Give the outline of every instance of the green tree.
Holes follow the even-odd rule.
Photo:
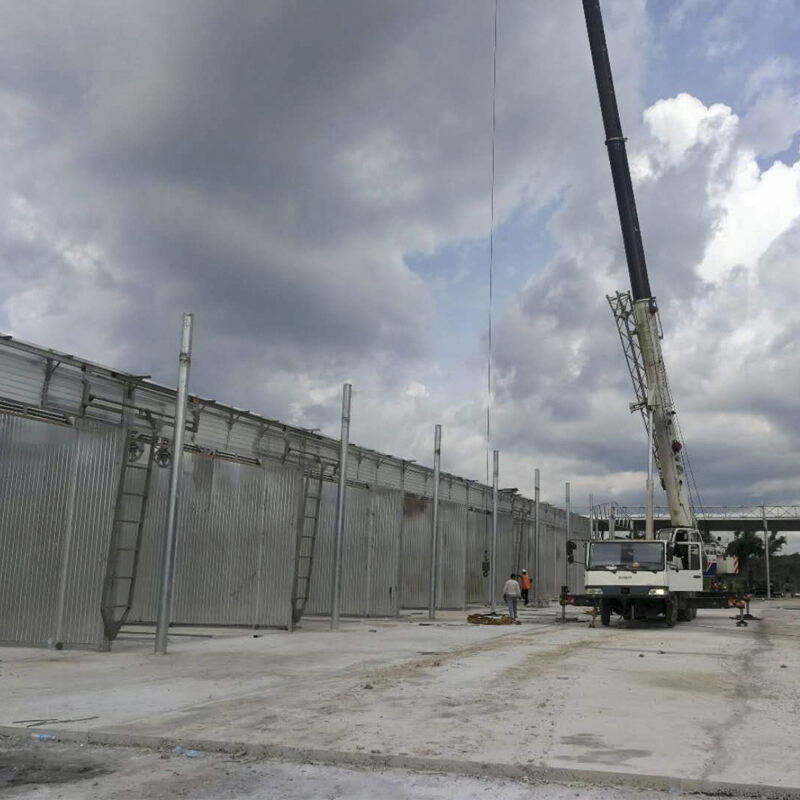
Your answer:
[[[726,555],[735,556],[739,558],[739,574],[744,574],[746,564],[751,557],[763,558],[764,550],[763,532],[745,531],[734,531],[734,539],[727,544]],[[769,550],[770,556],[775,555],[783,546],[786,542],[786,536],[778,536],[774,531],[769,533]]]

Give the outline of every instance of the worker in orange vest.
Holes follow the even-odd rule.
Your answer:
[[[532,584],[530,576],[525,569],[523,569],[519,578],[519,582],[521,591],[521,595],[525,606],[528,606],[529,592],[532,586]]]

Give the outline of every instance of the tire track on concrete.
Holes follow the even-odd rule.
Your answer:
[[[184,728],[216,715],[243,725],[250,719],[254,726],[269,729],[274,721],[280,720],[282,725],[298,732],[304,730],[313,731],[315,718],[336,716],[346,709],[352,715],[375,703],[379,694],[425,677],[429,671],[489,653],[519,646],[524,641],[557,633],[559,628],[540,628],[534,631],[514,629],[514,633],[506,633],[491,638],[386,666],[371,667],[361,670],[350,667],[337,669],[335,674],[326,677],[306,675],[284,681],[279,689],[261,686],[226,696],[176,707],[162,714],[148,714],[101,728],[107,731],[124,731],[139,726],[162,728],[177,725]]]
[[[739,737],[746,728],[746,722],[751,710],[751,702],[764,694],[761,685],[762,676],[757,673],[756,663],[760,657],[774,647],[769,635],[767,621],[762,618],[754,632],[754,636],[746,641],[753,645],[749,650],[728,657],[732,664],[731,672],[736,678],[733,688],[727,694],[730,704],[731,712],[723,723],[712,727],[706,726],[706,730],[710,737],[710,755],[701,771],[701,778],[706,779],[713,773],[721,773],[732,763],[734,756],[728,743],[731,735]]]
[[[627,633],[626,629],[606,631],[602,638],[584,639],[564,643],[552,650],[537,654],[533,664],[527,662],[509,667],[501,675],[502,685],[519,689],[524,685],[551,676],[558,671],[565,671],[566,662],[588,650],[596,649],[625,637]],[[556,744],[556,721],[565,712],[567,701],[567,692],[558,688],[537,704],[536,708],[546,719],[544,736],[545,742],[542,747],[541,760],[543,765],[550,756]]]

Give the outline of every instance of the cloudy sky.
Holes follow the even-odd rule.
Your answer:
[[[337,435],[342,381],[354,384],[352,439],[360,444],[430,464],[434,423],[443,424],[443,468],[473,478],[484,478],[494,3],[490,0],[271,0],[267,2],[61,2],[0,0],[0,331],[174,383],[181,310],[196,312],[192,390],[286,421]],[[660,302],[668,371],[703,504],[800,501],[800,272],[796,264],[800,241],[800,3],[795,0],[605,0],[603,10],[653,289]],[[561,502],[564,480],[572,481],[574,505],[612,499],[642,504],[647,445],[641,420],[627,411],[633,393],[605,295],[628,284],[581,4],[578,0],[499,0],[497,49],[492,446],[501,450],[501,484],[532,493],[533,467],[541,468],[544,498]]]

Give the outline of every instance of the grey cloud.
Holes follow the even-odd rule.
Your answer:
[[[427,353],[426,317],[433,313],[422,284],[402,262],[408,251],[433,251],[446,242],[485,236],[488,219],[492,9],[484,4],[309,2],[241,3],[234,10],[216,3],[84,3],[10,7],[3,26],[0,71],[2,89],[27,107],[26,125],[2,158],[5,194],[24,196],[64,241],[97,244],[112,269],[79,278],[62,264],[58,301],[89,306],[78,328],[60,334],[61,316],[23,330],[30,338],[67,339],[74,349],[103,347],[130,362],[149,362],[158,376],[166,373],[178,311],[191,307],[212,331],[210,358],[223,372],[219,385],[243,384],[226,352],[247,353],[250,366],[272,374],[295,367],[321,376],[364,369],[387,353],[407,366]],[[569,181],[570,169],[552,170],[555,157],[583,137],[579,99],[592,97],[582,23],[577,7],[501,3],[498,108],[498,216],[506,214],[523,199],[545,203]],[[18,249],[6,248],[5,271],[26,270],[26,283],[56,301],[44,258],[32,260]],[[118,306],[108,316],[92,306],[89,295],[103,277]]]
[[[0,97],[13,124],[0,142],[0,180],[6,221],[15,218],[10,198],[24,197],[39,217],[32,233],[3,227],[1,266],[8,291],[2,313],[17,320],[19,335],[173,381],[179,311],[197,311],[195,390],[281,418],[335,432],[338,412],[335,394],[308,391],[355,381],[363,444],[430,461],[429,425],[435,417],[450,422],[465,462],[450,467],[482,475],[476,444],[482,411],[474,397],[447,397],[448,364],[432,364],[430,284],[406,265],[410,253],[435,253],[448,244],[485,239],[489,221],[492,3],[302,2],[260,3],[136,3],[6,4],[0,43]],[[600,490],[644,465],[642,422],[627,411],[632,392],[604,294],[628,285],[580,4],[501,1],[498,57],[496,222],[555,206],[549,225],[556,253],[500,315],[496,331],[498,444],[511,454],[564,464]],[[646,250],[670,343],[689,326],[708,342],[696,352],[668,351],[674,388],[698,477],[713,497],[731,496],[763,475],[792,475],[784,455],[760,455],[738,472],[730,465],[754,447],[748,436],[721,449],[703,436],[704,405],[736,412],[756,404],[755,389],[732,377],[705,387],[708,358],[720,358],[736,322],[722,307],[726,292],[703,284],[694,273],[715,220],[706,200],[709,153],[699,146],[685,161],[637,189]],[[648,144],[639,116],[649,30],[643,3],[604,3],[623,121],[633,149]],[[438,370],[444,390],[404,407],[402,386]],[[758,405],[775,425],[788,432],[792,409],[788,394]],[[777,364],[786,364],[792,347],[789,312],[782,334],[767,344]],[[100,254],[91,267],[70,262],[69,248],[91,246]],[[689,298],[707,301],[709,319],[697,320]],[[769,256],[785,264],[795,244],[788,240]],[[462,363],[476,364],[468,345]],[[485,321],[475,321],[476,344]]]

